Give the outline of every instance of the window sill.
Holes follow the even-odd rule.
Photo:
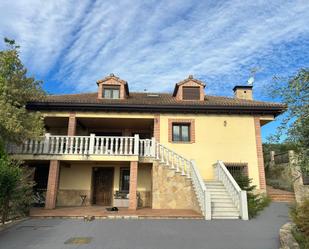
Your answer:
[[[195,142],[191,141],[186,142],[182,141],[172,141],[169,143],[176,144],[192,144]]]

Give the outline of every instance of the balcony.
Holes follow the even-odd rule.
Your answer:
[[[140,139],[138,134],[134,136],[97,136],[94,134],[90,134],[90,136],[74,136],[52,135],[48,133],[46,135],[36,140],[27,140],[23,143],[18,145],[14,144],[8,144],[7,149],[8,153],[13,155],[15,158],[23,160],[90,160],[99,161],[103,160],[108,161],[113,161],[117,160],[124,161],[138,161],[140,157],[152,157],[154,154],[154,139]]]

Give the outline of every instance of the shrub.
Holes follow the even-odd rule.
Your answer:
[[[305,199],[301,204],[298,204],[291,208],[290,212],[293,222],[296,224],[297,230],[293,232],[295,232],[295,239],[300,242],[299,243],[304,245],[308,247],[302,247],[305,248],[309,248],[309,199]]]
[[[30,170],[20,166],[20,163],[11,159],[4,153],[0,153],[0,208],[1,222],[4,223],[9,219],[27,214],[32,201],[33,201],[32,192],[33,182],[28,179],[31,174]]]
[[[264,195],[260,194],[255,194],[254,192],[256,188],[256,186],[251,184],[252,183],[252,179],[251,179],[247,176],[242,175],[235,178],[236,182],[237,182],[241,189],[247,191],[248,212],[249,218],[253,218],[257,216],[261,210],[262,211],[266,206],[268,206],[271,201],[270,198]]]
[[[293,191],[293,187],[292,184],[289,183],[291,182],[285,181],[282,179],[268,179],[267,177],[267,185],[271,186],[276,189],[279,189],[292,192]]]
[[[298,242],[300,249],[309,249],[309,242],[307,238],[296,228],[292,230],[292,234],[296,241]]]

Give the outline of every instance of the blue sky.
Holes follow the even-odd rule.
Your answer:
[[[272,100],[267,94],[273,75],[284,76],[292,75],[301,67],[309,67],[309,1],[245,1],[241,0],[237,1],[160,1],[156,0],[138,1],[133,0],[123,1],[103,1],[85,0],[81,1],[67,0],[40,1],[36,0],[1,0],[0,5],[0,37],[8,37],[16,40],[21,46],[21,56],[30,74],[44,81],[44,89],[52,94],[96,91],[95,81],[111,73],[115,74],[128,81],[131,91],[172,91],[174,84],[192,74],[197,78],[206,82],[206,94],[232,96],[232,87],[237,84],[245,84],[253,67],[260,67],[254,86],[254,98],[261,100]],[[266,125],[263,129],[263,139],[273,132],[279,121]]]

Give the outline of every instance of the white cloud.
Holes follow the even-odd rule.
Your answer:
[[[0,35],[15,38],[22,47],[22,56],[31,72],[40,77],[48,77],[52,81],[61,82],[62,86],[54,85],[55,88],[70,86],[77,91],[94,90],[96,86],[95,81],[112,72],[131,83],[130,88],[134,90],[148,89],[154,91],[171,90],[174,83],[192,74],[208,82],[208,91],[215,94],[230,93],[233,85],[246,80],[249,68],[259,64],[263,69],[264,75],[256,89],[261,94],[263,86],[269,79],[271,74],[292,71],[299,65],[308,61],[295,61],[293,51],[297,52],[297,56],[302,53],[308,57],[309,44],[306,40],[297,44],[297,48],[284,45],[305,38],[309,39],[309,1],[226,1],[210,4],[205,1],[118,1],[116,5],[113,1],[75,1],[71,0],[49,1],[20,0],[14,2],[1,0],[0,7],[1,20],[0,25]],[[274,62],[277,70],[273,70]],[[283,52],[279,48],[287,50]]]

